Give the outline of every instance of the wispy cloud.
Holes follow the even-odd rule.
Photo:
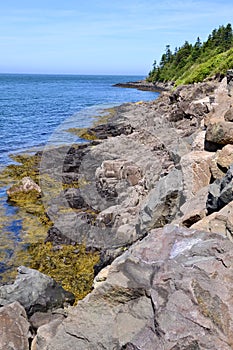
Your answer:
[[[71,0],[63,1],[55,0],[35,2],[27,0],[9,0],[0,4],[0,49],[4,54],[6,65],[10,56],[13,61],[12,53],[17,51],[16,63],[20,58],[31,60],[36,64],[40,64],[41,57],[46,57],[49,65],[55,60],[69,64],[72,59],[75,63],[75,55],[79,65],[84,65],[95,55],[96,66],[103,67],[111,63],[113,66],[119,64],[120,60],[125,61],[125,66],[131,67],[133,63],[140,65],[140,62],[152,62],[155,57],[159,58],[166,44],[173,46],[180,46],[185,40],[192,41],[199,35],[204,41],[211,30],[230,21],[233,10],[233,2],[229,0],[203,0],[176,0],[126,0],[117,0],[113,2],[105,0],[95,0],[83,1]]]

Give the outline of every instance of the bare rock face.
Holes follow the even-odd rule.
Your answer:
[[[151,350],[160,349],[168,350],[175,349],[196,349],[231,350],[233,345],[233,307],[232,303],[233,273],[233,244],[221,235],[169,225],[162,229],[152,230],[148,236],[133,246],[125,253],[114,261],[109,269],[104,281],[98,285],[94,291],[69,312],[68,317],[62,322],[51,323],[40,327],[33,343],[33,350],[106,349],[129,349]]]
[[[187,200],[193,198],[198,191],[209,184],[211,176],[210,167],[211,160],[213,156],[211,153],[202,151],[193,151],[182,157],[180,162],[181,168],[183,174],[184,190],[184,195]]]
[[[200,220],[205,217],[207,213],[206,207],[207,197],[208,199],[209,186],[206,186],[202,188],[195,194],[195,196],[186,201],[181,207],[180,210],[182,215],[176,222],[183,225],[187,227],[189,227]]]
[[[29,344],[30,330],[29,332],[30,325],[27,319],[26,313],[23,307],[17,302],[14,302],[1,308],[0,309],[0,350],[29,350]]]
[[[218,151],[217,150],[216,157],[216,161],[219,167],[224,170],[228,170],[228,169],[233,162],[233,145],[229,144],[225,146],[224,146],[222,150]]]
[[[225,121],[232,122],[233,120],[233,110],[232,105],[227,111],[224,116]]]
[[[232,240],[233,234],[233,202],[228,203],[224,208],[219,211],[212,213],[212,214],[202,218],[202,219],[191,226],[191,228],[196,229],[202,229],[206,231],[207,232],[218,233],[229,238],[231,240]]]
[[[45,312],[50,309],[61,307],[66,303],[73,304],[74,302],[74,297],[72,293],[66,291],[60,286],[51,278],[39,272],[39,271],[22,266],[18,268],[18,276],[13,284],[4,285],[0,287],[0,305],[6,305],[11,303],[17,301],[24,307],[28,315],[31,316],[34,312],[39,311]]]
[[[209,186],[209,191],[207,199],[206,207],[208,214],[210,214],[219,210],[229,203],[233,200],[233,190],[232,192],[233,184],[233,166],[232,164],[223,178],[219,179],[218,179],[213,183]]]
[[[209,124],[206,131],[205,141],[206,141],[205,145],[205,149],[211,151],[214,149],[211,146],[217,145],[215,146],[220,148],[228,144],[233,144],[233,123],[224,121],[220,121],[212,124]]]
[[[160,179],[154,189],[150,191],[148,196],[142,206],[139,216],[139,222],[136,229],[140,232],[144,232],[154,228],[160,227],[166,224],[171,222],[176,216],[179,211],[183,186],[182,179],[182,174],[180,170],[174,168],[168,175]]]

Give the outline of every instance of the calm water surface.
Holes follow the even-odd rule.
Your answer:
[[[84,127],[90,125],[95,109],[121,104],[125,102],[135,102],[141,100],[148,100],[155,99],[157,95],[155,92],[141,91],[134,89],[125,89],[113,87],[113,83],[140,80],[141,76],[94,76],[50,75],[28,75],[0,74],[0,128],[1,132],[0,143],[0,165],[6,165],[9,161],[9,154],[26,150],[35,147],[45,145],[50,136],[59,125],[67,120],[67,127]],[[69,135],[65,134],[64,138],[61,142],[66,141]],[[69,125],[69,120],[72,116],[72,125]]]
[[[134,102],[142,100],[152,100],[158,97],[158,93],[133,89],[125,89],[113,87],[115,83],[139,80],[145,77],[137,76],[98,76],[66,75],[32,75],[10,74],[0,74],[0,169],[12,162],[10,155],[29,151],[35,151],[45,145],[55,132],[57,136],[55,143],[67,143],[77,142],[77,137],[64,131],[71,127],[86,127],[91,125],[94,116],[105,108],[118,105],[127,102]],[[0,281],[2,273],[13,268],[20,262],[20,252],[31,242],[37,240],[40,236],[39,224],[36,219],[18,208],[7,203],[6,188],[2,187],[0,191]],[[58,134],[57,128],[63,130]],[[33,224],[36,229],[32,230]]]

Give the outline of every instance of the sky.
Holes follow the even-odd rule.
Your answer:
[[[183,44],[185,40],[194,44],[198,35],[204,42],[213,29],[231,22],[233,11],[233,0],[227,0],[136,0],[48,0],[1,0],[0,7],[0,73],[29,73],[62,74],[90,74],[147,75],[155,59],[158,63],[165,50],[166,45],[170,45],[172,51]]]

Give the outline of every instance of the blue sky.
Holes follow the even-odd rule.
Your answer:
[[[49,73],[72,74],[133,74],[146,75],[151,68],[154,59],[159,60],[168,43],[173,51],[176,46],[181,46],[185,40],[194,43],[198,35],[204,41],[213,29],[231,22],[233,11],[233,1],[227,0],[189,0],[185,1],[175,0],[95,0],[37,0],[9,0],[1,1],[0,8],[0,73]]]

